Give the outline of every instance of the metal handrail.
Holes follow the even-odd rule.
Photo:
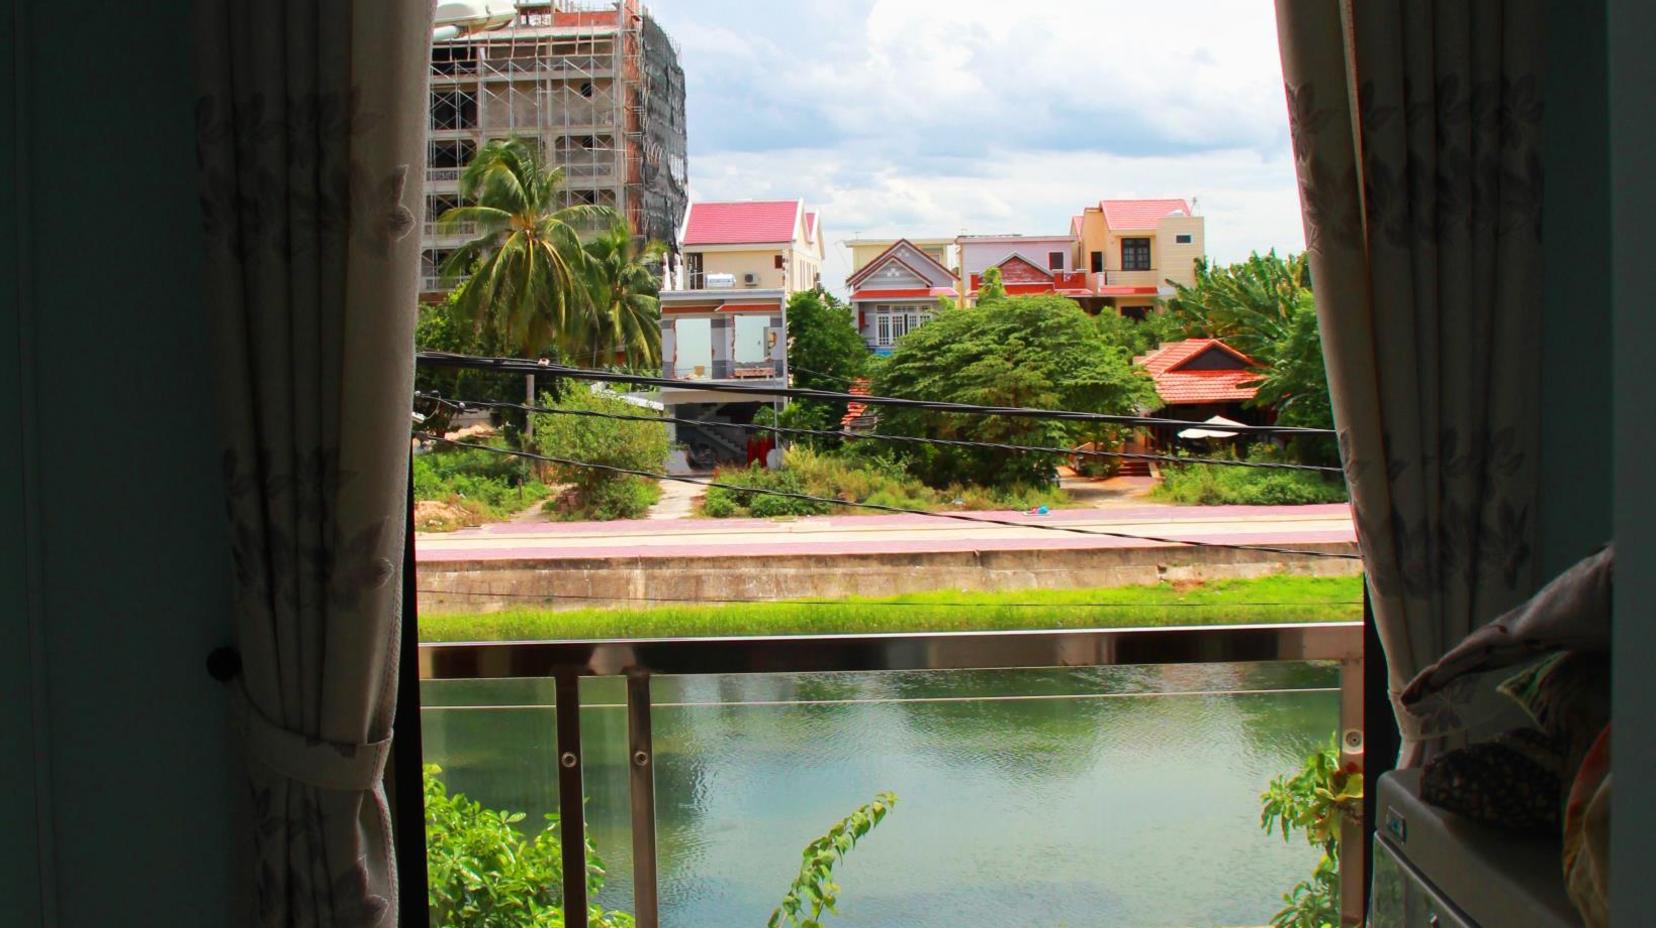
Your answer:
[[[429,643],[418,648],[419,680],[554,678],[566,925],[585,925],[587,907],[579,679],[584,676],[626,677],[636,920],[638,928],[659,928],[650,690],[652,675],[768,674],[865,671],[976,670],[1331,660],[1340,663],[1340,740],[1343,764],[1361,771],[1363,756],[1363,622],[1067,630],[540,641]],[[1361,819],[1342,822],[1342,924],[1361,925],[1361,879],[1366,857]]]

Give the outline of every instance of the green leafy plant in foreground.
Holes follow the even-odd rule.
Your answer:
[[[450,794],[440,777],[441,767],[428,764],[423,769],[429,903],[433,924],[449,928],[562,928],[562,851],[557,814],[546,814],[547,826],[530,838],[517,829],[526,814],[493,810],[459,793]],[[633,916],[590,905],[587,924],[604,928],[633,928]],[[594,898],[604,882],[604,868],[589,838],[586,845],[588,899]]]
[[[895,805],[897,798],[892,792],[882,792],[871,802],[860,808],[808,844],[802,854],[803,860],[798,874],[780,904],[767,921],[767,928],[818,928],[823,912],[835,913],[840,887],[832,881],[834,868],[858,842],[877,826]]]
[[[1331,745],[1308,757],[1298,773],[1273,779],[1261,796],[1261,828],[1268,834],[1279,829],[1286,843],[1295,829],[1300,829],[1309,843],[1323,851],[1310,880],[1302,881],[1282,897],[1287,905],[1270,920],[1274,928],[1331,928],[1340,924],[1339,864],[1341,820],[1359,811],[1363,798],[1363,778],[1360,771],[1341,766],[1337,737]]]

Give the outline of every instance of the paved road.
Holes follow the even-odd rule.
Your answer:
[[[1129,536],[1159,536],[1182,540],[1250,544],[1352,543],[1356,538],[1347,505],[1192,507],[1145,504],[1112,506],[1108,509],[1062,510],[1043,516],[1012,512],[966,513],[971,516],[1012,520],[1019,526],[980,525],[916,515],[811,517],[789,521],[745,520],[689,520],[594,523],[502,523],[446,534],[421,534],[417,541],[417,559],[423,562],[492,559],[546,559],[797,554],[827,555],[877,553],[1095,548],[1157,546],[1158,542],[1105,535],[1087,535],[1041,528],[1060,525]]]

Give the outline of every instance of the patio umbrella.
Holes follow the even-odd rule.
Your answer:
[[[1215,439],[1232,438],[1236,436],[1237,432],[1223,430],[1223,427],[1240,427],[1244,424],[1216,415],[1204,421],[1201,425],[1222,427],[1218,429],[1202,428],[1198,427],[1183,430],[1177,433],[1179,438],[1186,439]]]

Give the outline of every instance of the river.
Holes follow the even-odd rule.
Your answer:
[[[839,869],[840,915],[829,922],[852,928],[956,928],[967,925],[1181,928],[1266,924],[1286,889],[1310,873],[1318,855],[1297,836],[1290,844],[1258,830],[1258,795],[1271,777],[1289,771],[1332,736],[1337,724],[1337,670],[1331,666],[1286,663],[1047,670],[656,678],[653,693],[662,925],[674,928],[762,926],[797,870],[803,845],[881,790],[896,792],[898,807]],[[551,680],[461,680],[422,683],[425,760],[442,765],[448,786],[492,807],[527,812],[532,823],[557,806]],[[624,688],[618,679],[585,680],[582,694],[589,823],[610,875],[599,902],[630,911],[631,888]]]

